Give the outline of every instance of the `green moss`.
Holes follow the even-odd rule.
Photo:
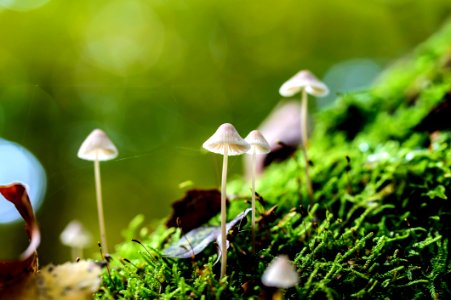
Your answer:
[[[183,299],[256,298],[263,293],[260,277],[273,256],[286,253],[294,262],[300,275],[300,285],[285,291],[285,298],[307,298],[442,299],[451,297],[451,267],[448,249],[451,218],[450,200],[451,194],[451,132],[443,132],[430,143],[429,133],[413,130],[451,91],[451,23],[438,34],[422,45],[408,58],[385,72],[375,87],[368,91],[344,95],[338,99],[334,107],[315,116],[316,126],[309,153],[313,164],[311,172],[314,189],[315,206],[309,207],[303,179],[303,160],[300,152],[284,163],[271,166],[258,183],[257,191],[265,199],[265,207],[260,205],[258,214],[277,204],[274,215],[266,217],[259,225],[257,236],[257,254],[252,253],[250,230],[248,224],[232,234],[228,260],[228,276],[219,282],[219,265],[213,266],[217,251],[212,245],[192,259],[170,259],[161,256],[162,249],[181,237],[180,230],[159,225],[152,233],[148,233],[142,216],[138,216],[124,233],[126,242],[117,246],[110,265],[110,272],[104,271],[104,286],[96,295],[96,299],[109,299],[121,297],[128,299]],[[229,185],[229,192],[250,198],[248,184],[238,179]],[[250,205],[244,201],[233,200],[229,209],[229,216],[235,216]],[[217,216],[210,223],[219,224]],[[130,240],[138,239],[142,244]]]

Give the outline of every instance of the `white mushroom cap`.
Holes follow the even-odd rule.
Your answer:
[[[94,129],[84,141],[81,146],[77,154],[79,158],[86,160],[94,161],[96,160],[103,161],[110,160],[116,158],[118,154],[118,150],[106,134],[105,132],[99,129]]]
[[[250,150],[249,148],[248,153],[252,153],[255,149],[256,154],[265,154],[270,152],[271,148],[268,142],[259,130],[254,130],[249,133],[245,139],[245,140],[250,146]]]
[[[285,288],[289,288],[295,286],[299,281],[299,276],[294,267],[286,255],[279,255],[273,259],[266,269],[261,279],[264,285],[270,287]]]
[[[247,152],[249,150],[250,146],[239,134],[233,125],[229,123],[225,123],[220,126],[217,130],[208,140],[204,142],[202,147],[207,150],[211,152],[223,155],[226,146],[228,150],[227,153],[231,156],[240,155]]]
[[[91,236],[79,221],[73,220],[68,224],[60,235],[60,239],[63,244],[70,247],[80,248],[84,248],[90,244],[91,240]]]
[[[319,97],[328,96],[329,90],[327,86],[313,75],[310,71],[306,70],[301,70],[282,85],[279,90],[280,95],[286,97],[290,97],[294,95],[304,89],[308,94]]]

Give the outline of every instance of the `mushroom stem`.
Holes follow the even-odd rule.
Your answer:
[[[79,258],[82,258],[83,254],[82,255],[83,251],[81,247],[71,247],[71,252],[72,260],[75,261]]]
[[[98,213],[99,225],[101,241],[101,245],[104,252],[104,253],[108,253],[106,234],[104,218],[103,210],[102,197],[101,184],[100,167],[99,160],[97,159],[95,160],[94,161],[94,167],[95,179],[96,191],[97,205]]]
[[[256,252],[255,239],[256,223],[255,225],[255,197],[256,199],[255,191],[255,187],[256,167],[256,151],[255,147],[253,147],[252,156],[252,213],[251,211],[252,219],[252,237],[253,253],[255,253]]]
[[[282,300],[284,299],[283,294],[281,290],[282,289],[278,289],[273,293],[272,298],[272,300]]]
[[[301,126],[302,144],[303,153],[305,164],[305,171],[306,177],[307,191],[311,207],[313,204],[313,192],[312,183],[310,177],[309,166],[309,162],[307,150],[308,144],[308,130],[307,128],[308,124],[307,120],[308,100],[308,96],[304,87],[301,94],[301,118],[300,122]]]
[[[227,245],[226,247],[227,242],[226,221],[226,184],[227,178],[228,156],[228,146],[224,147],[223,162],[222,174],[221,195],[221,256],[221,269],[220,278],[224,277],[226,273],[227,255]]]

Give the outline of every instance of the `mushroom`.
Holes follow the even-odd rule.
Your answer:
[[[280,289],[284,289],[292,287],[298,284],[299,280],[299,277],[294,266],[293,266],[286,255],[279,255],[273,259],[264,272],[261,279],[263,284],[268,287],[274,287],[278,289],[275,295],[273,295],[273,299],[281,299],[280,293]]]
[[[101,243],[104,253],[108,253],[106,234],[103,210],[101,186],[100,167],[99,162],[104,161],[111,160],[117,157],[118,152],[115,146],[106,134],[101,129],[94,129],[89,135],[82,144],[77,154],[80,159],[94,161],[94,166],[95,180],[97,204],[98,212],[99,224],[101,239]]]
[[[252,186],[252,235],[253,250],[255,254],[255,193],[255,189],[256,167],[256,154],[266,154],[270,152],[270,145],[260,131],[256,130],[252,130],[247,136],[244,140],[250,145],[250,149],[246,152],[252,156],[252,174],[251,178]]]
[[[226,209],[226,186],[227,174],[228,156],[234,156],[244,154],[249,150],[250,146],[238,133],[233,125],[229,123],[224,123],[217,130],[208,140],[204,142],[202,147],[210,152],[211,152],[223,155],[222,179],[221,184],[221,243],[220,247],[222,256],[221,261],[221,273],[220,278],[224,277],[226,273],[227,256]]]
[[[91,240],[91,236],[89,233],[79,221],[73,220],[67,225],[60,235],[60,240],[62,244],[71,247],[72,259],[75,260],[78,258],[82,258],[83,254],[83,248],[85,248],[90,244]]]
[[[299,92],[301,92],[301,127],[302,147],[304,154],[306,176],[307,190],[310,200],[310,204],[312,204],[313,198],[313,191],[312,184],[309,173],[309,163],[307,151],[308,139],[307,120],[308,98],[307,94],[309,94],[318,97],[323,97],[328,95],[329,91],[328,87],[324,83],[320,81],[308,70],[302,70],[296,74],[282,85],[279,90],[280,95],[284,97],[289,97],[293,96]]]

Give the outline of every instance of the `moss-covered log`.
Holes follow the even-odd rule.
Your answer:
[[[353,298],[392,299],[451,299],[451,267],[448,247],[451,227],[451,147],[451,23],[412,53],[385,72],[374,87],[369,90],[340,96],[333,107],[315,116],[315,130],[310,145],[311,172],[314,191],[314,204],[311,208],[303,184],[303,161],[301,151],[285,162],[272,165],[265,173],[258,184],[257,191],[264,199],[257,215],[263,215],[258,224],[257,241],[257,253],[253,253],[249,224],[231,234],[229,255],[228,276],[219,283],[219,265],[212,265],[216,259],[216,249],[211,245],[192,259],[172,259],[161,256],[162,249],[181,237],[180,230],[159,225],[152,233],[144,226],[142,215],[136,218],[125,233],[126,241],[118,246],[112,257],[110,272],[104,272],[104,287],[95,295],[99,300],[121,297],[129,299],[183,299],[190,298],[217,299],[268,298],[272,291],[263,287],[260,279],[265,268],[275,255],[286,254],[294,262],[300,277],[300,284],[283,292],[287,299],[330,299]],[[233,182],[229,191],[249,199],[249,185],[241,180]],[[229,216],[234,216],[249,206],[247,201],[233,200],[229,208]],[[220,224],[217,216],[209,224]],[[130,241],[137,238],[141,243]]]

